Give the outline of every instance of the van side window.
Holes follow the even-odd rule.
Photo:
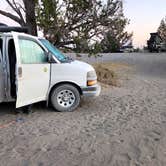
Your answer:
[[[21,60],[22,64],[38,64],[47,63],[47,58],[44,51],[40,46],[40,45],[33,41],[24,39],[19,39],[19,44],[21,56]]]

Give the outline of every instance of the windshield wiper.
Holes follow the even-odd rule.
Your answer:
[[[68,62],[72,62],[74,60],[70,57],[66,56],[65,57],[62,61],[64,63]]]

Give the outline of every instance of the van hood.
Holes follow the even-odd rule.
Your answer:
[[[91,71],[95,69],[89,64],[81,61],[75,60],[73,61],[69,64],[76,66],[74,67],[79,68],[83,70],[84,70],[88,71],[86,72]]]
[[[57,83],[62,82],[70,82],[74,83],[80,87],[86,87],[87,85],[87,73],[91,71],[95,71],[93,67],[90,65],[84,62],[76,60],[75,60],[68,63],[52,64],[51,71],[51,84],[54,85]]]

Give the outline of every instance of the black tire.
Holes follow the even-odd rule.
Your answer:
[[[65,112],[69,112],[73,111],[79,106],[80,102],[80,94],[78,90],[75,86],[68,84],[63,84],[61,85],[57,86],[59,87],[54,88],[51,94],[51,103],[53,107],[56,111]],[[69,95],[68,96],[68,97],[65,96]]]

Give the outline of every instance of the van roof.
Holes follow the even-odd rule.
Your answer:
[[[23,33],[13,31],[11,32],[1,33],[0,31],[0,36],[12,36],[13,33],[14,35],[14,33],[18,35],[19,36],[20,35],[25,37],[29,37],[35,39],[43,39],[43,37],[39,37],[35,36],[29,34]]]

